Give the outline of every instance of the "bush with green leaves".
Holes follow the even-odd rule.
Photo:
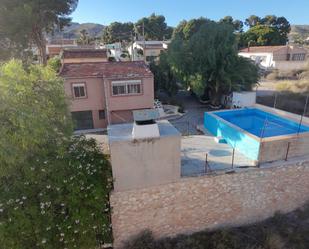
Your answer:
[[[62,80],[57,77],[56,72],[48,67],[36,66],[24,67],[20,61],[10,61],[0,67],[0,233],[0,247],[13,249],[70,248],[96,248],[98,244],[111,240],[108,201],[108,196],[112,182],[108,160],[101,152],[94,140],[88,140],[84,137],[74,137]]]
[[[21,61],[13,60],[0,66],[0,165],[0,176],[7,173],[11,170],[15,171],[24,168],[23,163],[30,160],[39,153],[41,156],[47,155],[52,151],[59,149],[62,142],[72,134],[72,121],[68,110],[66,97],[64,91],[63,80],[58,77],[55,71],[48,67],[43,67],[39,65],[24,67]]]
[[[54,70],[54,71],[58,73],[60,71],[61,67],[61,58],[58,56],[54,56],[56,57],[51,58],[47,61],[47,65]]]
[[[51,154],[47,157],[37,156],[36,160],[25,162],[25,166],[21,172],[1,178],[0,195],[0,244],[5,248],[94,248],[99,244],[110,240],[108,194],[111,186],[110,169],[106,159],[101,153],[94,140],[88,140],[83,137],[74,137],[62,153]]]

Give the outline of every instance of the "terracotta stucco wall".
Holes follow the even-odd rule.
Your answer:
[[[142,78],[128,79],[131,80],[142,80],[142,94],[132,95],[116,96],[112,96],[112,91],[111,82],[116,80],[105,80],[105,82],[107,86],[107,93],[109,97],[108,100],[108,108],[110,111],[133,110],[142,109],[153,108],[154,102],[154,84],[152,76],[151,78]],[[123,81],[125,79],[119,79],[119,80]]]
[[[82,79],[69,79],[65,80],[65,92],[68,97],[70,104],[70,112],[81,111],[87,111],[91,110],[93,115],[94,128],[101,128],[106,127],[107,123],[107,119],[99,119],[99,110],[105,110],[105,104],[104,91],[103,80],[99,78],[86,78]],[[87,98],[74,99],[72,95],[72,83],[86,83]]]
[[[173,236],[180,233],[190,233],[204,229],[227,225],[239,225],[264,219],[273,215],[275,211],[288,212],[302,205],[309,200],[309,161],[289,162],[289,164],[269,168],[259,169],[233,174],[225,174],[217,176],[210,176],[182,179],[178,182],[159,186],[123,192],[113,192],[111,198],[113,231],[116,249],[125,240],[145,229],[151,229],[156,237],[167,236]]]
[[[110,115],[110,119],[111,123],[119,123],[132,121],[132,110],[153,108],[154,102],[154,84],[152,76],[151,78],[139,78],[142,82],[142,93],[136,95],[112,96],[111,84],[112,80],[105,80],[105,87],[102,78],[90,78],[68,79],[65,80],[65,92],[69,99],[71,112],[78,111],[86,111],[91,110],[93,114],[94,128],[102,128],[107,126],[107,115]],[[72,83],[86,83],[87,97],[88,98],[74,99],[72,95]],[[108,109],[111,114],[106,113],[106,119],[100,121],[98,111]],[[106,107],[105,95],[104,92],[106,88],[107,103],[109,105]],[[123,78],[118,80],[124,80]]]

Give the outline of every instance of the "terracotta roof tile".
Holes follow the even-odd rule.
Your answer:
[[[65,78],[74,78],[93,77],[114,78],[112,79],[121,78],[125,78],[148,77],[152,77],[153,75],[147,65],[142,61],[138,61],[134,62],[105,62],[83,63],[65,63],[62,68],[60,75]]]
[[[107,58],[107,51],[104,49],[91,49],[87,48],[83,49],[79,48],[73,48],[71,49],[65,49],[64,48],[62,57],[66,59],[71,58]]]
[[[60,55],[60,54],[62,50],[62,48],[60,47],[48,47],[47,45],[47,50],[49,55]]]
[[[49,41],[48,40],[48,44],[53,45],[74,45],[76,43],[75,39],[53,39]]]
[[[268,52],[274,52],[278,50],[283,48],[287,48],[287,46],[252,46],[254,47],[245,48],[240,50],[239,52],[250,53],[254,53],[254,52],[258,53],[261,52],[259,53]]]

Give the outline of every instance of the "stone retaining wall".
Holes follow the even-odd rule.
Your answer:
[[[228,225],[240,225],[261,220],[273,215],[275,211],[288,212],[302,205],[309,200],[309,160],[301,162],[290,162],[285,165],[261,169],[256,169],[234,174],[226,174],[215,176],[207,176],[192,178],[184,178],[175,183],[167,184],[143,189],[112,193],[111,198],[113,231],[116,249],[125,240],[145,229],[151,229],[156,237],[167,236],[173,236],[180,233],[190,233],[204,229]]]

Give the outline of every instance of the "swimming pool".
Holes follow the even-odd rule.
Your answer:
[[[295,121],[273,113],[257,108],[244,108],[246,109],[226,110],[205,113],[204,122],[204,126],[215,136],[224,138],[227,143],[251,159],[259,162],[263,162],[275,160],[285,159],[291,148],[294,150],[294,154],[297,155],[301,152],[303,154],[307,151],[309,154],[309,149],[304,147],[309,145],[309,126],[301,125]],[[274,148],[274,146],[279,146],[279,148]]]
[[[240,109],[242,110],[225,111],[214,113],[215,114],[228,122],[229,122],[258,137],[270,137],[282,135],[294,134],[298,132],[305,132],[309,131],[309,127],[303,125],[301,126],[293,121],[288,120],[270,113],[257,109]]]

